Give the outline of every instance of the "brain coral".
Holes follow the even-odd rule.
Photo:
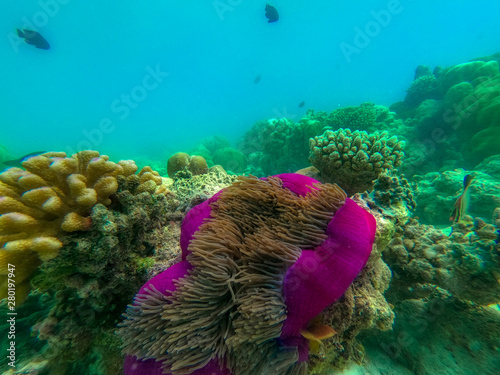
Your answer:
[[[404,141],[398,141],[397,136],[388,137],[388,132],[369,134],[363,131],[352,131],[349,129],[340,129],[334,132],[328,130],[322,135],[310,139],[310,163],[319,170],[322,178],[328,182],[335,182],[346,191],[348,195],[367,190],[373,188],[373,182],[382,172],[391,170],[401,165],[401,160],[403,156]]]
[[[97,204],[110,205],[111,197],[117,190],[120,182],[126,182],[135,186],[135,192],[147,191],[154,192],[161,189],[162,178],[147,166],[136,176],[137,167],[132,160],[123,160],[117,163],[110,162],[107,155],[101,155],[96,151],[82,151],[69,157],[63,152],[51,152],[29,158],[22,163],[23,168],[9,168],[0,174],[0,256],[1,298],[5,297],[7,264],[15,264],[17,289],[27,293],[18,293],[18,304],[22,301],[29,291],[28,277],[41,263],[56,257],[63,243],[57,237],[60,232],[70,232],[87,230],[91,227],[90,211]]]
[[[181,172],[187,170],[193,175],[197,175],[207,173],[208,167],[206,160],[203,156],[196,155],[190,156],[186,153],[182,152],[178,152],[169,158],[167,164],[167,172],[169,176],[173,179],[177,172]]]
[[[180,242],[184,259],[152,279],[143,286],[127,311],[119,332],[123,339],[124,351],[128,354],[125,364],[125,374],[194,374],[239,375],[262,374],[306,374],[309,343],[301,334],[312,320],[342,295],[367,262],[375,235],[374,217],[347,197],[337,185],[320,185],[312,178],[294,174],[283,174],[265,179],[243,177],[208,200],[189,211],[183,223]]]

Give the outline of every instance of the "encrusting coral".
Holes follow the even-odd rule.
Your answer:
[[[187,211],[192,207],[204,201],[222,189],[228,186],[236,180],[237,176],[228,174],[219,164],[209,168],[207,173],[199,175],[194,175],[189,178],[176,178],[172,185],[172,196],[178,203],[178,209],[183,212]]]
[[[388,137],[388,132],[369,134],[363,131],[352,131],[349,129],[340,129],[334,132],[328,130],[322,135],[310,139],[310,163],[317,168],[323,181],[335,183],[344,189],[348,195],[372,189],[373,183],[382,172],[389,171],[400,166],[403,155],[404,141],[399,141],[396,136]]]
[[[155,277],[144,285],[127,311],[119,332],[123,340],[125,352],[129,354],[125,362],[125,373],[143,372],[148,373],[199,374],[236,375],[259,374],[306,374],[309,349],[308,340],[302,335],[314,318],[344,294],[368,260],[375,235],[375,219],[346,195],[337,185],[319,185],[315,179],[295,174],[284,174],[261,180],[251,177],[244,177],[208,200],[190,210],[183,223],[180,241],[184,259]]]
[[[9,168],[0,174],[0,249],[0,299],[5,297],[7,264],[15,265],[17,289],[17,303],[22,303],[30,289],[28,279],[41,263],[56,257],[63,244],[58,237],[61,233],[89,230],[92,224],[90,213],[95,204],[108,205],[112,202],[111,198],[116,192],[121,181],[134,186],[137,193],[144,191],[152,193],[164,191],[161,177],[147,166],[136,175],[137,167],[132,160],[123,160],[116,163],[110,161],[107,155],[101,155],[96,151],[82,151],[69,157],[63,152],[50,152],[28,158],[22,164],[23,168]]]
[[[395,236],[384,253],[384,259],[391,268],[394,276],[388,296],[394,299],[425,298],[437,287],[447,290],[450,294],[463,300],[485,305],[492,303],[497,303],[500,299],[500,259],[499,228],[491,224],[487,224],[482,220],[476,220],[475,225],[470,217],[468,223],[460,222],[454,225],[450,236],[430,225],[419,224],[417,220],[411,219],[402,225],[398,226]]]

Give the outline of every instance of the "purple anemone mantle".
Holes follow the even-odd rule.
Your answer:
[[[284,347],[298,347],[299,361],[308,361],[308,342],[299,332],[306,329],[310,321],[344,294],[347,289],[365,265],[371,252],[376,230],[376,225],[374,217],[348,197],[344,203],[336,212],[326,228],[327,239],[313,249],[304,249],[296,262],[288,268],[283,280],[283,295],[287,310],[287,316],[282,328],[278,342]],[[143,294],[151,285],[166,295],[171,294],[176,288],[175,280],[182,279],[192,267],[186,259],[189,252],[188,248],[193,237],[205,220],[211,220],[211,203],[219,199],[220,192],[208,200],[191,209],[187,214],[182,224],[180,242],[183,260],[148,281],[141,289],[137,295]],[[124,375],[162,375],[161,364],[153,359],[141,359],[128,355],[124,362]],[[291,173],[274,176],[281,179],[284,187],[299,196],[304,196],[312,190],[319,189],[315,184],[320,183],[309,177]],[[204,368],[194,371],[191,375],[234,375],[216,360],[212,360]]]

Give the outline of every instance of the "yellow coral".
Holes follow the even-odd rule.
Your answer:
[[[9,168],[0,174],[0,299],[6,295],[2,294],[7,267],[10,263],[16,267],[16,283],[25,282],[22,294],[27,295],[29,291],[29,276],[43,262],[56,257],[63,244],[57,237],[61,232],[70,232],[88,230],[91,226],[90,214],[93,206],[98,203],[106,205],[111,204],[110,196],[116,193],[118,189],[117,177],[139,181],[137,192],[145,191],[153,194],[162,187],[162,179],[158,173],[146,166],[136,175],[137,167],[133,161],[125,160],[115,163],[110,161],[108,156],[87,150],[67,157],[65,153],[51,152],[29,158],[22,163],[23,168]]]

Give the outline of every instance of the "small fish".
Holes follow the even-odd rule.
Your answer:
[[[259,75],[254,79],[254,83],[257,84],[261,81],[261,75]]]
[[[22,166],[22,162],[26,160],[31,157],[46,153],[48,151],[37,151],[23,156],[17,159],[9,160],[2,161],[2,165],[3,164],[10,167],[20,167]]]
[[[34,46],[37,48],[46,50],[50,49],[50,45],[49,44],[38,32],[26,29],[21,30],[17,28],[17,34],[19,37],[24,39],[26,43]]]
[[[311,320],[307,328],[307,329],[300,331],[301,335],[309,341],[310,352],[314,354],[319,352],[323,345],[322,341],[333,336],[338,333],[334,329],[328,326],[321,323],[321,314]]]
[[[266,11],[265,15],[268,20],[268,23],[276,22],[279,20],[279,16],[278,12],[276,8],[268,4],[266,4],[266,6],[265,11]]]
[[[455,203],[450,219],[454,223],[459,222],[466,214],[468,207],[470,196],[469,192],[469,188],[471,184],[475,177],[475,176],[469,174],[464,177],[464,186],[462,194],[458,198]]]
[[[305,101],[301,101],[303,102],[300,102],[298,106],[300,107],[298,108],[302,108],[305,104]]]

